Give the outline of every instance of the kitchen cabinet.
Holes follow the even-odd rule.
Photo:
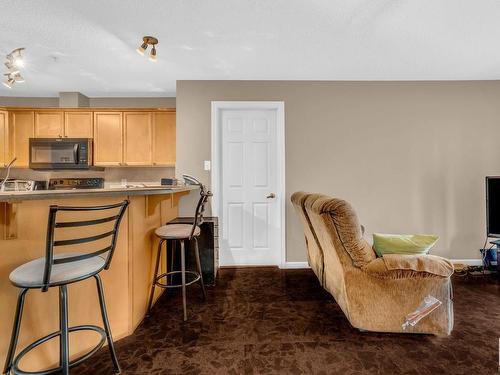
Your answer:
[[[72,112],[64,112],[64,137],[71,138],[93,138],[93,113],[90,111],[83,112],[81,111],[76,111]]]
[[[29,167],[29,139],[34,137],[34,111],[9,111],[9,159],[17,156],[17,160],[15,164],[16,167]]]
[[[122,112],[94,112],[94,165],[103,166],[118,166],[123,165],[123,123]]]
[[[152,139],[153,147],[153,166],[174,166],[176,159],[176,112],[156,112],[152,114],[153,118],[153,141]]]
[[[99,166],[122,167],[122,166],[169,167],[175,166],[176,150],[176,115],[175,110],[167,109],[129,109],[107,108],[100,109],[84,108],[60,108],[33,108],[0,108],[0,168],[9,162],[14,156],[18,158],[15,167],[29,167],[29,138],[93,138],[93,164]]]
[[[35,112],[35,137],[40,138],[59,138],[64,136],[63,119],[63,113],[59,111],[44,111],[42,112]]]
[[[152,116],[150,112],[124,112],[123,117],[123,143],[124,147],[123,156],[123,163],[127,166],[144,166],[152,164]]]
[[[9,139],[8,118],[8,112],[4,111],[0,111],[0,166],[6,166],[9,162]]]

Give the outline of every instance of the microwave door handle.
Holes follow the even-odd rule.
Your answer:
[[[79,144],[75,144],[73,148],[74,162],[75,164],[79,164]]]

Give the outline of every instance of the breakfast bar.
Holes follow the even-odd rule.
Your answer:
[[[131,334],[145,317],[154,269],[155,251],[159,240],[154,235],[155,229],[178,216],[178,203],[180,198],[195,188],[191,186],[159,187],[136,186],[79,190],[53,190],[0,192],[0,273],[5,276],[0,279],[0,363],[6,358],[18,291],[9,281],[8,274],[18,266],[31,260],[44,256],[45,250],[49,205],[81,206],[108,205],[128,199],[130,203],[121,223],[113,261],[110,268],[102,274],[109,319],[115,341]],[[30,290],[27,294],[18,347],[24,347],[38,338],[58,330],[58,288],[51,288],[43,296],[39,289]],[[103,325],[98,307],[98,296],[93,279],[69,285],[69,326],[84,324]],[[21,365],[24,371],[39,370],[56,364],[59,358],[59,344],[56,338],[28,353]],[[97,334],[82,331],[70,333],[71,355],[78,357],[94,347],[100,341]],[[162,289],[158,288],[154,297],[158,298]],[[160,264],[163,271],[166,263],[164,259]]]

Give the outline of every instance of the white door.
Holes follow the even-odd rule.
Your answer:
[[[283,198],[279,187],[280,172],[278,136],[278,111],[274,109],[256,108],[227,109],[221,108],[218,113],[220,143],[219,160],[219,216],[221,233],[219,238],[220,250],[220,264],[224,266],[233,265],[277,265],[281,264],[282,238],[281,202]]]

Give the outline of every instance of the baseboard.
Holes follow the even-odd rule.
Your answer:
[[[285,269],[306,269],[310,268],[308,262],[284,262],[286,263],[282,264],[280,268]],[[482,260],[480,259],[450,259],[450,260],[453,264],[458,263],[465,264],[471,266],[481,266],[482,264]]]
[[[286,262],[282,264],[280,268],[285,269],[306,269],[310,268],[308,262]]]
[[[454,263],[466,264],[464,265],[475,266],[481,266],[482,264],[482,260],[480,259],[450,259],[451,263],[456,264]]]

